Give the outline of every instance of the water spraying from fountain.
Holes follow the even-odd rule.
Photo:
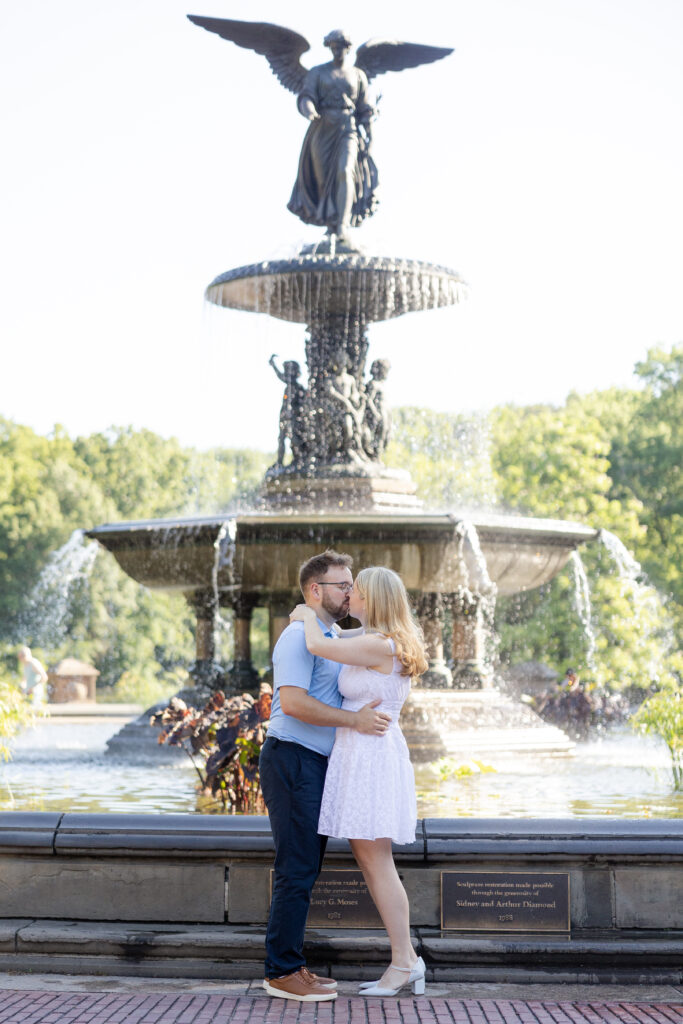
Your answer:
[[[586,665],[591,671],[595,671],[596,638],[592,620],[592,609],[589,583],[584,566],[578,551],[573,551],[569,561],[574,583],[573,596],[574,606],[586,639],[586,652],[585,657]]]
[[[615,564],[620,580],[632,584],[636,587],[642,583],[643,573],[640,565],[618,537],[609,530],[601,529],[598,536],[599,542],[603,544],[609,553]]]
[[[621,595],[629,604],[644,650],[651,650],[646,670],[650,682],[659,679],[665,658],[675,647],[673,624],[667,616],[662,614],[662,607],[665,601],[648,579],[640,564],[617,536],[608,530],[601,529],[598,538],[615,568]]]
[[[18,641],[25,642],[29,637],[32,644],[38,647],[53,649],[58,648],[66,641],[71,620],[71,608],[80,591],[87,583],[99,550],[98,545],[86,539],[85,531],[77,528],[61,547],[51,554],[28,599],[18,627]]]

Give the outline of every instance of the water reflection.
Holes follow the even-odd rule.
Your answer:
[[[669,756],[663,744],[652,738],[635,736],[628,731],[620,731],[600,740],[578,743],[572,757],[517,756],[506,758],[487,757],[483,760],[497,770],[493,773],[482,773],[463,778],[439,781],[431,768],[420,769],[416,772],[419,793],[418,814],[422,817],[527,817],[572,818],[605,815],[627,818],[662,817],[683,817],[683,793],[673,791]]]
[[[419,817],[582,817],[604,815],[627,818],[662,817],[683,818],[683,794],[672,791],[669,761],[665,748],[654,739],[623,733],[578,745],[574,757],[518,756],[506,758],[483,756],[482,760],[497,771],[441,780],[435,771],[425,766],[417,770]],[[0,767],[0,809],[140,813],[194,813],[196,775],[189,762],[131,764],[104,755],[106,740],[121,727],[122,721],[110,718],[103,720],[48,720],[21,735],[15,744],[13,761]]]
[[[104,720],[48,720],[23,733],[14,745],[12,762],[0,767],[0,809],[88,812],[149,813],[164,812],[185,813],[194,811],[194,772],[189,762],[131,764],[105,755],[106,742],[128,719],[108,719]]]

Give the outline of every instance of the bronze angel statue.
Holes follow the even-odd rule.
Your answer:
[[[452,53],[453,49],[387,40],[370,40],[357,48],[355,64],[349,65],[350,38],[343,30],[334,30],[325,37],[324,44],[332,51],[332,61],[308,69],[301,62],[301,56],[311,47],[306,39],[292,30],[272,24],[246,22],[187,15],[193,23],[243,47],[265,56],[273,72],[283,86],[297,95],[297,108],[310,122],[302,147],[297,178],[287,208],[306,223],[327,227],[327,233],[337,235],[337,246],[347,243],[348,227],[357,227],[376,207],[377,172],[371,153],[371,125],[375,112],[368,93],[368,83],[378,75],[390,71],[398,71],[436,61]]]

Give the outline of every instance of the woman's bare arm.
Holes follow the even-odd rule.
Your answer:
[[[305,605],[298,605],[290,615],[291,621],[303,621],[307,648],[313,654],[342,664],[391,670],[393,662],[393,654],[388,639],[380,634],[363,634],[353,638],[332,638],[325,636],[318,623],[315,611]]]

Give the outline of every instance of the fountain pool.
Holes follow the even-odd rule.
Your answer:
[[[465,777],[441,779],[435,766],[417,767],[418,817],[508,817],[573,818],[612,815],[623,818],[683,818],[683,792],[672,791],[669,758],[663,743],[622,730],[600,739],[577,744],[572,754],[559,757],[534,754],[507,756],[482,755],[482,762],[497,769]],[[0,767],[0,809],[127,813],[192,813],[195,809],[195,773],[189,761],[182,758],[166,763],[121,760],[104,754],[106,742],[121,726],[124,719],[110,718],[76,722],[63,718],[47,719],[16,739],[13,761]]]

